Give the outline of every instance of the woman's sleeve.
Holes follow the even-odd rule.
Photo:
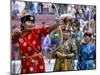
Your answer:
[[[41,30],[42,36],[46,36],[48,33],[49,28],[48,27],[45,27],[41,28]]]

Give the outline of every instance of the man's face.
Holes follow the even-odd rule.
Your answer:
[[[92,39],[88,36],[85,36],[84,39],[87,43],[88,42]]]
[[[64,35],[64,39],[68,39],[70,37],[71,33],[69,32],[64,32],[63,35]]]

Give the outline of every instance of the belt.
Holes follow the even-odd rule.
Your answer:
[[[82,59],[85,60],[96,60],[93,58],[88,58],[86,59]]]
[[[23,56],[21,56],[21,59],[31,59],[33,57],[42,56],[42,53],[41,52],[39,53],[34,52],[33,55],[29,56],[30,55],[26,54]]]

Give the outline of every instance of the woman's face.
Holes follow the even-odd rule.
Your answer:
[[[26,21],[24,26],[26,30],[27,29],[31,29],[32,27],[33,22],[29,21]]]

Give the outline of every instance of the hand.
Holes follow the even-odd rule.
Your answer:
[[[74,57],[74,53],[69,54],[65,55],[65,58],[70,58]]]
[[[21,32],[22,31],[18,28],[15,28],[12,34],[13,39],[14,38],[18,36]]]
[[[58,17],[56,20],[56,24],[59,25],[60,25],[60,19]]]
[[[68,55],[71,57],[74,57],[74,53]]]
[[[38,54],[39,58],[43,58],[43,57],[42,53],[40,53]]]
[[[96,67],[95,63],[94,65],[93,63],[93,69],[97,68]]]
[[[56,53],[58,57],[64,57],[66,55],[58,51]]]
[[[21,33],[21,31],[18,27],[14,29],[14,32],[17,33]]]

